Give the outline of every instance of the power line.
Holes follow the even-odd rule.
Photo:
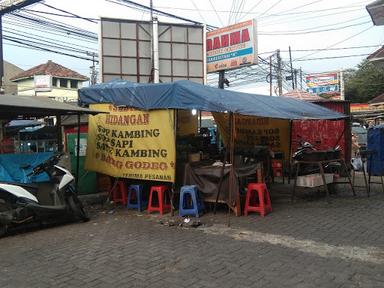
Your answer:
[[[292,50],[290,51],[301,52],[318,51],[329,51],[342,50],[355,49],[372,48],[383,46],[380,44],[376,44],[378,45],[371,45],[357,46],[345,47],[335,48],[331,48],[325,49],[327,48],[309,49],[298,49]],[[287,50],[283,50],[283,52],[287,52]]]
[[[338,10],[348,8],[357,7],[361,7],[361,5],[343,5],[345,6],[331,7],[333,8],[320,9],[303,11],[299,11],[287,13],[281,13],[281,12],[277,14],[268,14],[261,18],[270,17],[282,17],[288,15],[306,14],[310,13],[311,14],[319,12],[330,11]],[[357,2],[360,3],[365,3],[365,1],[361,2]]]
[[[152,10],[154,14],[173,18],[200,25],[203,23],[197,21],[178,16],[173,14],[156,9],[151,9],[150,7],[128,0],[106,0],[106,1],[122,6],[130,8],[137,9],[143,11],[143,10],[147,11],[151,11]],[[212,28],[217,28],[217,27],[209,25],[206,25]]]
[[[33,25],[35,24],[29,25],[31,24],[26,23],[26,21],[19,21],[22,19],[9,19],[2,22],[8,25],[21,27],[26,29],[38,31],[46,33],[50,30],[49,34],[59,36],[64,36],[67,38],[71,38],[76,40],[79,41],[90,43],[96,43],[98,42],[94,40],[92,41],[83,37],[77,35],[69,34],[59,29],[56,29],[45,27],[41,25]],[[43,27],[39,28],[37,28],[41,26]]]
[[[304,31],[300,32],[290,31],[285,31],[267,32],[263,32],[261,31],[257,34],[262,35],[268,36],[285,35],[298,35],[309,34],[325,32],[334,31],[340,30],[352,27],[364,25],[369,23],[373,23],[370,21],[366,21],[364,22],[363,22],[347,25],[339,27],[324,29],[320,30]]]
[[[23,19],[23,20],[42,26],[46,28],[52,28],[54,29],[63,31],[67,33],[73,34],[90,39],[94,40],[98,40],[98,35],[95,33],[85,30],[73,26],[67,25],[65,25],[57,21],[51,22],[46,20],[42,20],[35,17],[27,16],[20,13],[12,13],[12,16]]]
[[[28,39],[34,39],[39,40],[44,42],[42,43],[54,43],[52,44],[60,43],[60,45],[64,44],[64,46],[69,45],[66,47],[78,47],[87,49],[87,51],[90,51],[96,48],[93,48],[77,44],[75,44],[56,39],[54,39],[40,35],[34,34],[29,32],[27,33],[20,31],[16,29],[8,28],[3,29],[4,32],[12,33],[12,34],[27,38]],[[52,42],[55,41],[57,42]]]
[[[23,45],[24,48],[29,47],[31,47],[40,50],[50,52],[57,54],[68,56],[84,60],[92,61],[92,59],[90,58],[76,55],[62,52],[50,49],[36,45],[28,43],[25,43],[24,41],[13,39],[8,39],[8,37],[6,36],[2,37],[6,40],[17,43],[21,45]]]
[[[260,17],[264,15],[271,10],[281,2],[283,0],[278,0],[277,2],[272,5],[266,10],[256,17]]]
[[[367,31],[373,27],[375,26],[371,25],[370,27],[366,28],[361,31],[346,38],[342,40],[328,46],[323,49],[328,49],[333,47],[337,45],[345,42]],[[300,57],[293,60],[296,61],[302,59],[306,57],[311,56],[320,52],[321,51],[316,51],[314,52],[301,57]]]
[[[248,10],[251,11],[252,11],[257,7],[263,2],[263,0],[259,0],[254,6],[251,6],[253,7]],[[244,16],[239,19],[239,21],[243,19],[248,13],[243,11],[242,13],[245,14]]]
[[[92,19],[82,17],[71,12],[65,11],[67,10],[60,9],[56,7],[49,5],[45,3],[41,3],[45,6],[52,9],[62,12],[75,17],[79,19],[80,19],[91,22],[92,23],[98,23]]]
[[[336,59],[341,58],[358,57],[371,55],[370,53],[367,53],[363,54],[357,54],[351,55],[333,56],[326,57],[310,58],[302,58],[293,60],[293,62],[306,61],[319,60]]]
[[[330,13],[317,15],[312,15],[308,17],[303,17],[293,16],[289,16],[282,21],[279,21],[273,20],[269,22],[267,20],[266,24],[263,20],[264,19],[259,19],[258,22],[263,24],[260,24],[260,27],[264,27],[274,25],[287,23],[291,23],[293,21],[296,23],[301,21],[308,20],[308,19],[313,20],[314,16],[317,19],[324,17],[332,16],[336,15],[345,14],[357,11],[361,11],[361,8],[355,8],[353,9],[352,9]],[[316,12],[312,13],[315,14]]]
[[[34,13],[50,15],[55,16],[69,18],[78,18],[80,17],[69,15],[65,15],[51,12],[43,11],[34,10],[30,9],[25,9],[25,8],[21,10],[23,11],[32,12]],[[86,18],[82,17],[81,19],[88,20],[93,20],[95,24],[96,23],[98,23],[95,21],[100,21],[99,19],[93,18]]]
[[[315,0],[317,1],[313,1],[309,3],[294,7],[295,8],[291,8],[287,10],[279,12],[279,14],[283,14],[287,12],[294,11],[295,11],[301,8],[315,4],[319,2],[325,1],[323,0]]]
[[[209,0],[210,4],[214,10],[215,13],[222,27],[224,26],[223,22],[220,17],[214,6],[215,5],[213,5],[211,0]]]
[[[81,50],[69,47],[66,47],[62,45],[56,44],[51,44],[47,42],[42,42],[31,40],[36,38],[24,39],[6,35],[4,35],[4,39],[10,40],[20,41],[24,41],[24,43],[26,43],[36,45],[42,45],[46,47],[57,48],[55,49],[66,51],[78,53],[82,54],[86,54],[88,52],[84,50]]]
[[[288,31],[289,32],[296,32],[305,31],[322,28],[329,27],[334,27],[334,26],[348,23],[365,18],[369,18],[368,14],[363,16],[355,18],[357,17],[355,17],[351,19],[344,21],[340,22],[339,20],[337,23],[331,23],[329,24],[312,27],[307,28],[303,29],[300,29]],[[280,33],[284,32],[286,31],[277,31]],[[276,32],[274,31],[268,31],[271,32]]]
[[[207,23],[207,22],[203,16],[200,10],[195,3],[194,0],[191,0],[192,3],[195,8],[203,21],[205,22],[203,23]]]

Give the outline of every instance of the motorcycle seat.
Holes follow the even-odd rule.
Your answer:
[[[38,205],[40,204],[30,202],[30,203],[27,204],[27,207],[32,209],[35,211],[45,212],[49,211],[56,212],[62,211],[67,209],[65,205],[52,206],[46,205]]]

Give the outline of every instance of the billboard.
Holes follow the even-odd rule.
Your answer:
[[[105,18],[101,18],[100,24],[101,74],[103,83],[118,78],[134,82],[143,83],[147,83],[152,82],[152,51],[151,46],[152,36],[151,22],[147,21],[140,21]],[[159,74],[160,82],[172,82],[178,80],[190,80],[202,84],[204,83],[205,75],[205,49],[204,39],[205,33],[203,25],[176,24],[162,23],[158,23],[159,55]]]
[[[86,151],[85,169],[116,177],[144,180],[150,180],[170,182],[174,182],[175,178],[175,168],[176,154],[175,141],[169,141],[174,138],[174,110],[170,109],[166,110],[158,110],[146,111],[138,110],[126,107],[117,107],[111,104],[92,104],[89,108],[99,111],[109,112],[109,114],[100,114],[89,117],[88,144]]]
[[[47,92],[52,91],[52,79],[51,75],[34,75],[34,88],[35,92]]]
[[[326,73],[322,73],[308,74],[305,78],[306,83],[307,87],[306,91],[326,98],[329,98],[337,100],[341,100],[340,77],[339,72],[330,72]]]
[[[256,20],[249,20],[208,32],[206,35],[207,72],[215,72],[215,71],[232,69],[247,65],[257,64],[257,37]]]

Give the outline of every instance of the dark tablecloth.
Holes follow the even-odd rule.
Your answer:
[[[185,163],[183,182],[184,185],[197,185],[198,188],[204,200],[208,202],[214,202],[216,199],[217,191],[221,174],[222,166],[212,166],[213,162],[202,161],[202,162]],[[255,164],[251,164],[235,167],[235,174],[238,180],[243,177],[251,175],[255,175],[257,167],[260,165],[256,163]],[[225,166],[223,180],[220,193],[219,202],[224,202],[228,199],[230,166]],[[239,190],[239,181],[237,181],[231,198],[236,200],[236,195]]]

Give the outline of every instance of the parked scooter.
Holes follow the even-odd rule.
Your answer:
[[[54,200],[54,205],[50,206],[41,205],[36,197],[24,188],[22,184],[14,184],[0,183],[0,237],[4,235],[9,228],[15,227],[29,223],[48,224],[59,223],[69,221],[85,221],[89,220],[88,216],[81,202],[77,197],[75,189],[73,185],[74,177],[69,171],[57,165],[63,153],[59,153],[54,155],[42,163],[33,168],[32,172],[27,175],[29,177],[43,173],[47,173],[52,184],[52,189],[51,194]]]
[[[312,144],[308,142],[300,141],[299,140],[299,145],[296,151],[292,154],[292,158],[297,161],[301,161],[306,159],[306,155],[312,152],[312,151],[316,151],[316,150]]]
[[[311,143],[300,140],[297,150],[293,153],[292,157],[294,161],[306,161],[314,163],[304,163],[300,165],[299,175],[304,175],[316,173],[319,173],[319,169],[318,164],[313,162],[317,161],[331,160],[340,158],[340,146],[337,146],[332,149],[324,150],[317,150]],[[330,162],[323,166],[325,172],[333,173],[335,169],[341,165],[337,162]],[[295,173],[297,171],[292,171]]]

